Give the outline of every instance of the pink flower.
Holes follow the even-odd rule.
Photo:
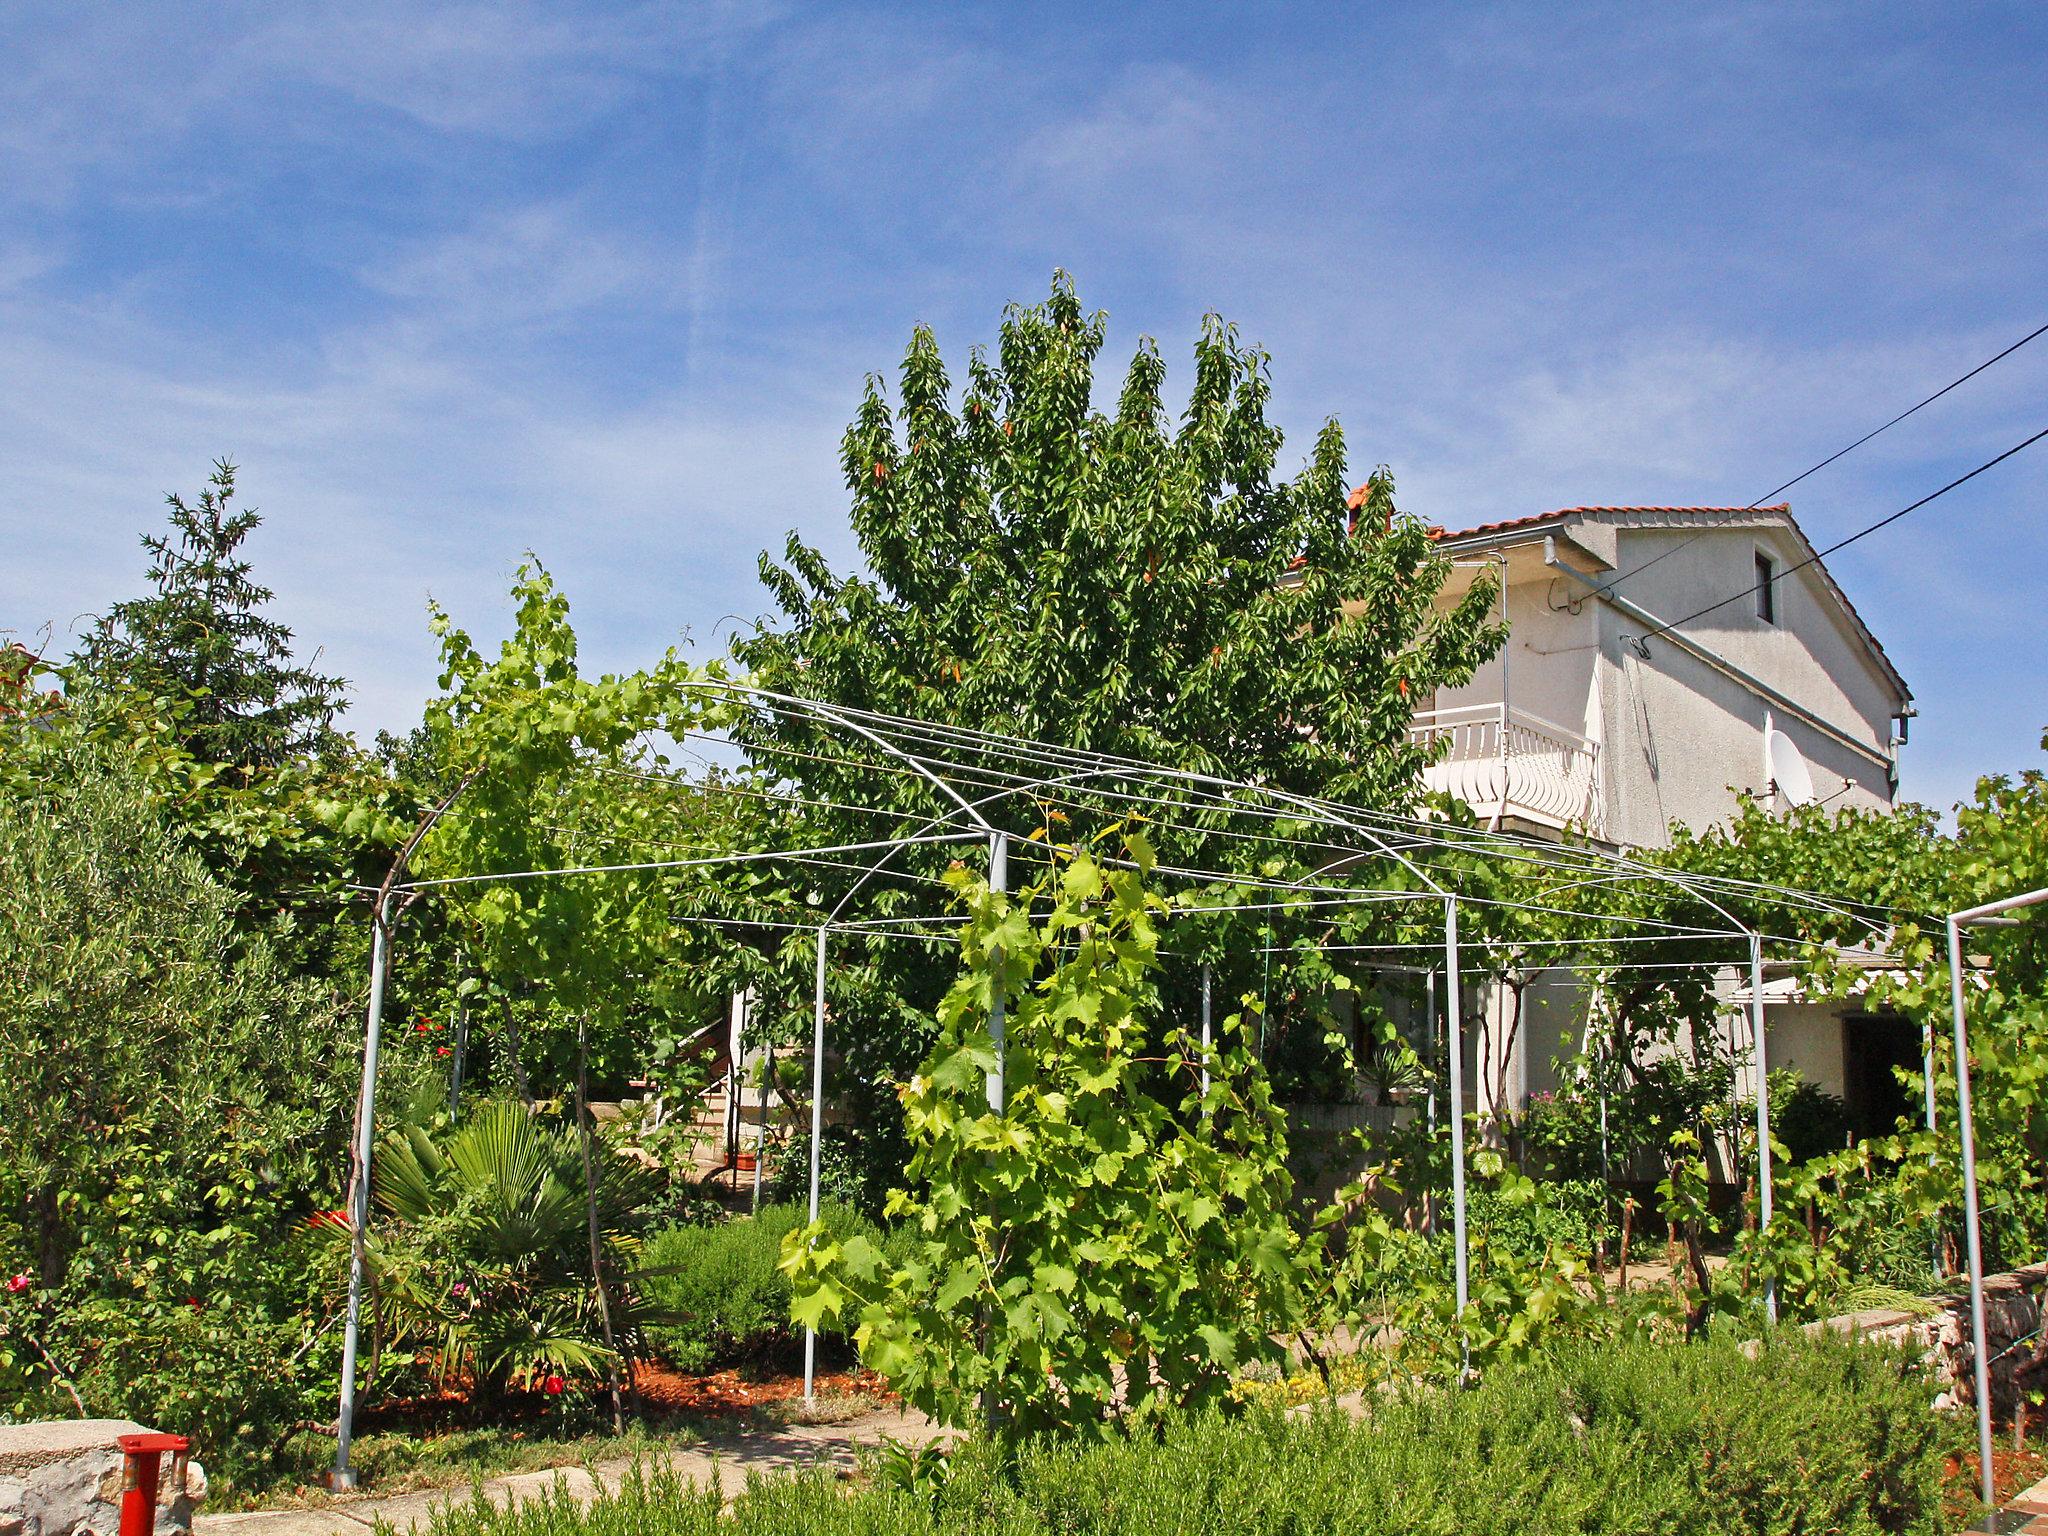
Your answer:
[[[466,1295],[468,1291],[468,1285],[464,1282],[458,1281],[451,1288],[451,1295],[461,1297]]]
[[[13,1276],[6,1281],[6,1290],[11,1293],[18,1293],[29,1289],[33,1282],[29,1273],[23,1272]]]
[[[544,1391],[550,1395],[560,1395],[564,1390],[566,1385],[563,1376],[552,1374],[543,1379],[541,1384]]]

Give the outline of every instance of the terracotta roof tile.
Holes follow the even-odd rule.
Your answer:
[[[1458,539],[1515,530],[1559,518],[1578,515],[1650,514],[1661,515],[1734,515],[1751,512],[1789,514],[1789,504],[1782,503],[1766,506],[1575,506],[1475,526],[1455,531],[1433,526],[1430,530],[1431,536],[1440,539]]]

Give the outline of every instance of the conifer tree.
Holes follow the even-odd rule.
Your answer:
[[[342,706],[346,682],[294,661],[291,630],[263,612],[275,594],[252,579],[252,566],[240,553],[243,541],[262,521],[255,510],[234,508],[236,465],[222,458],[195,503],[169,493],[170,531],[141,540],[151,556],[150,595],[118,603],[97,623],[74,663],[90,679],[141,691],[169,704],[177,716],[182,744],[202,761],[258,770],[322,751],[334,744],[333,717]]]

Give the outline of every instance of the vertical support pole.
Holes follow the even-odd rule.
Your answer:
[[[733,1170],[732,1193],[737,1194],[737,1164],[744,1118],[743,1109],[744,1084],[742,1072],[747,1001],[747,992],[743,989],[732,993],[729,1024],[726,1108],[728,1167]]]
[[[1457,904],[1455,896],[1445,897],[1446,1048],[1449,1068],[1449,1113],[1451,1140],[1456,1311],[1461,1319],[1469,1298],[1469,1263],[1464,1140],[1461,987]]]
[[[1924,1031],[1923,1052],[1924,1125],[1931,1136],[1936,1129],[1936,1092],[1935,1069],[1936,1035],[1931,1017]]]
[[[1200,1077],[1200,1087],[1206,1116],[1206,1101],[1211,1087],[1210,1060],[1212,1045],[1212,991],[1213,975],[1211,963],[1205,961],[1202,968],[1200,1034],[1202,1061]]]
[[[361,1309],[366,1267],[366,1244],[377,1075],[387,962],[390,900],[387,894],[374,911],[370,982],[362,1074],[357,1112],[351,1210],[351,1264],[344,1331],[335,1464],[330,1474],[330,1487],[338,1491],[357,1487],[357,1474],[350,1464]]]
[[[449,1110],[451,1122],[459,1117],[460,1099],[465,1069],[468,1028],[467,1004],[458,1003],[450,1085]]]
[[[986,1102],[990,1111],[1000,1117],[1005,1109],[1005,1001],[999,980],[994,988],[989,1023],[996,1065],[986,1080]],[[995,831],[990,838],[989,888],[993,892],[1007,892],[1007,835]],[[996,1427],[1000,1409],[992,1382],[983,1389],[981,1406],[984,1422],[991,1431]],[[1003,956],[999,946],[990,954],[994,969],[1000,972]],[[984,1308],[980,1331],[985,1350],[988,1337],[988,1317]]]
[[[1994,1475],[1992,1455],[1992,1406],[1990,1397],[1978,1188],[1965,1016],[1961,924],[1953,914],[1947,924],[1957,1092],[1957,1114],[1964,1185],[1966,1246],[1970,1289],[1973,1367],[1979,1448],[1981,1496],[1989,1514],[1989,1529],[1996,1530]]]
[[[1438,1070],[1443,1062],[1439,1045],[1436,971],[1426,972],[1424,1006],[1425,1061],[1429,1074],[1425,1108],[1427,1129],[1430,1141],[1434,1144],[1439,1122],[1438,1096],[1442,1088]],[[1437,1231],[1438,1210],[1436,1192],[1426,1188],[1423,1197],[1423,1222],[1425,1232],[1433,1238]]]
[[[821,1207],[820,1187],[826,988],[827,928],[821,926],[817,935],[809,1160],[809,1187],[808,1220],[814,1224],[818,1221]],[[804,1366],[804,1400],[807,1406],[814,1403],[816,1330],[807,1324],[805,1331]]]
[[[1425,990],[1425,1023],[1427,1062],[1432,1071],[1432,1079],[1427,1099],[1427,1125],[1433,1139],[1438,1123],[1437,1095],[1439,1090],[1434,1071],[1440,1064],[1438,1043],[1437,975],[1432,971],[1426,975]]]
[[[990,1111],[999,1115],[1003,1113],[1005,1104],[1005,1002],[999,984],[995,991],[990,1013],[989,1026],[995,1057],[995,1068],[987,1080],[987,1104]],[[999,832],[991,835],[989,885],[992,892],[1007,891],[1007,835]],[[992,957],[999,969],[1002,957],[998,949]]]
[[[1750,937],[1750,989],[1756,1087],[1756,1126],[1758,1143],[1759,1235],[1767,1234],[1773,1218],[1773,1179],[1768,1095],[1768,1062],[1760,935],[1752,933]],[[1768,1320],[1774,1325],[1778,1317],[1775,1278],[1767,1276],[1765,1284],[1765,1307]]]
[[[772,1049],[764,1042],[760,1057],[760,1079],[757,1097],[757,1120],[751,1200],[751,1212],[758,1215],[761,1201],[765,1155],[769,1078],[773,1068]]]
[[[587,1060],[587,1014],[578,1017],[575,1103],[582,1150],[590,1272],[608,1355],[606,1370],[614,1433],[623,1433],[623,1411],[618,1366],[619,1352],[603,1270],[594,1158],[595,1122],[589,1103]]]

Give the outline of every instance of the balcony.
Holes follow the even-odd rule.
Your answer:
[[[1417,712],[1410,729],[1411,739],[1424,744],[1440,744],[1441,757],[1423,772],[1425,786],[1463,800],[1480,819],[1497,826],[1514,820],[1550,829],[1574,828],[1594,838],[1605,837],[1604,810],[1597,742],[1547,720],[1497,702]]]

